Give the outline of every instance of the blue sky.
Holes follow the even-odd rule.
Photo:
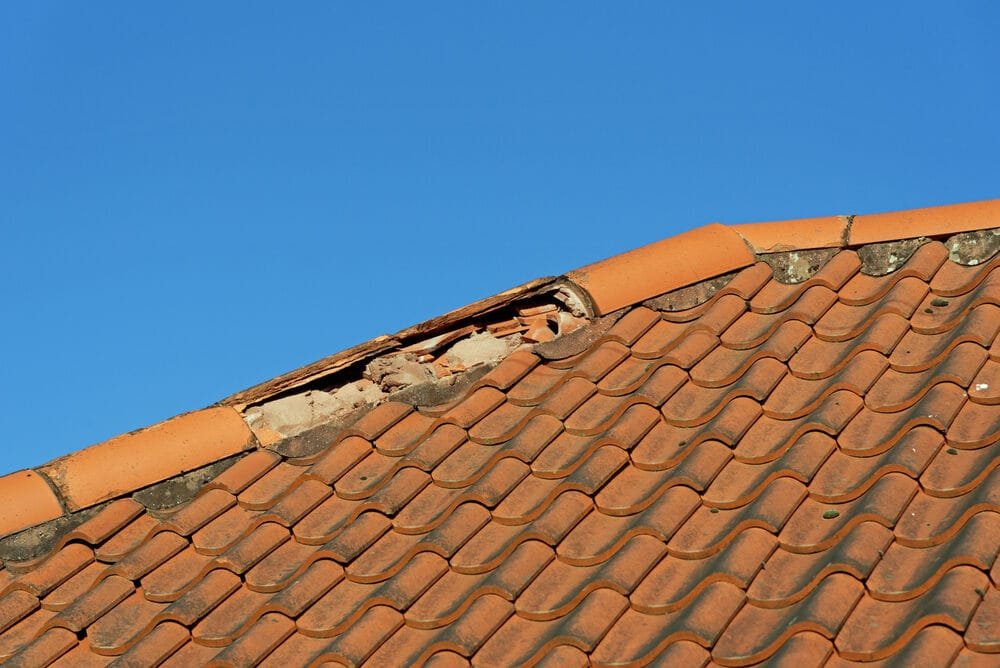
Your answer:
[[[1000,197],[1000,39],[1000,7],[987,1],[951,3],[826,3],[173,3],[5,3],[0,9],[0,413],[0,473],[30,466],[119,434],[216,401],[226,395],[382,333],[392,332],[538,276],[555,274],[698,225],[896,209]]]

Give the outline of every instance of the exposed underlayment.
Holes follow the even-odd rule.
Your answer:
[[[324,447],[327,434],[350,424],[363,413],[388,400],[399,401],[419,406],[446,401],[467,386],[473,376],[479,377],[519,348],[551,343],[578,330],[589,322],[583,299],[566,288],[519,301],[479,318],[454,323],[449,329],[387,353],[360,361],[344,372],[337,374],[326,383],[249,406],[244,412],[245,419],[264,445],[285,454],[305,455],[315,447]]]

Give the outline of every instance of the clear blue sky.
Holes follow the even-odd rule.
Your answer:
[[[535,277],[557,273],[710,221],[738,222],[903,208],[1000,197],[1000,9],[996,2],[884,3],[867,1],[828,3],[355,3],[4,3],[0,9],[0,362],[1,472],[32,466],[123,432],[187,411],[381,333],[389,333]]]

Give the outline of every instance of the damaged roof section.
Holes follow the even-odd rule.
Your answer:
[[[286,391],[275,397],[249,405],[244,410],[245,419],[261,444],[286,455],[305,456],[327,445],[330,436],[376,406],[390,400],[417,406],[441,404],[451,400],[516,350],[550,342],[577,331],[589,323],[583,301],[564,285],[554,290],[537,292],[485,313],[460,319],[443,331],[413,342],[403,341],[394,350],[368,358],[363,358],[326,376],[318,376],[299,391]]]

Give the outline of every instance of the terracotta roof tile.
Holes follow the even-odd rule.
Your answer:
[[[965,231],[991,228],[1000,226],[1000,200],[988,200],[986,201],[918,209],[888,213],[855,216],[850,229],[849,244],[857,245],[923,236],[940,236]]]
[[[377,665],[754,665],[992,665],[998,649],[1000,489],[1000,300],[992,236],[946,238],[958,232],[999,226],[997,201],[899,214],[704,228],[574,272],[552,284],[565,308],[518,290],[351,352],[308,368],[237,396],[264,404],[277,393],[317,392],[391,349],[431,358],[476,330],[504,336],[542,326],[550,344],[524,343],[487,372],[433,367],[458,379],[446,392],[390,395],[390,400],[288,438],[260,424],[258,405],[206,409],[87,449],[38,469],[0,478],[0,497],[9,509],[0,548],[0,659],[12,665]],[[207,464],[189,499],[165,509],[152,485]],[[109,487],[93,472],[110,466],[129,469]],[[243,409],[255,425],[259,443],[243,422]]]

